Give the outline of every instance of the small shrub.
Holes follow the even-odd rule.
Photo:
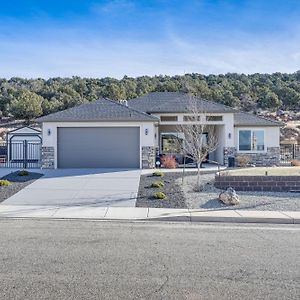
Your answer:
[[[166,155],[161,157],[161,162],[162,166],[168,169],[175,169],[177,167],[177,163],[175,157],[168,155]]]
[[[300,161],[295,159],[291,161],[291,166],[298,166],[296,167],[300,166]]]
[[[151,175],[158,177],[163,177],[164,175],[164,173],[160,171],[156,171]]]
[[[151,185],[151,187],[156,188],[160,188],[164,187],[164,182],[162,181],[155,181],[157,182],[153,182]]]
[[[7,180],[0,180],[0,186],[7,186],[11,185],[11,182]]]
[[[155,192],[157,193],[153,193],[155,194],[153,195],[155,199],[165,199],[166,197],[165,193],[161,192]]]
[[[29,174],[30,173],[26,170],[22,170],[18,172],[18,176],[28,176]]]
[[[242,167],[247,167],[249,165],[250,161],[250,157],[246,155],[239,155],[238,157],[237,155],[237,159],[236,157],[239,166]]]

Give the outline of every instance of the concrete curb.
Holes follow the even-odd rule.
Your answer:
[[[9,218],[18,219],[34,218],[41,219],[66,219],[112,220],[141,221],[155,221],[178,222],[214,222],[237,223],[258,223],[281,224],[300,224],[300,211],[258,211],[236,210],[210,210],[188,209],[176,209],[154,208],[119,207],[67,206],[68,207],[46,206],[28,206],[0,205],[0,218],[5,219]]]

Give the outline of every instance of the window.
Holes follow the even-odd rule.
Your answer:
[[[206,121],[223,121],[223,116],[222,115],[218,116],[214,115],[212,116],[206,116]]]
[[[164,122],[168,122],[177,121],[177,116],[162,116],[161,115],[160,120]]]
[[[239,151],[263,151],[265,150],[264,139],[264,131],[262,130],[239,130]]]
[[[201,117],[199,116],[183,116],[183,120],[186,121],[194,122],[197,121],[201,121]]]
[[[184,134],[180,132],[175,132],[173,133],[161,133],[161,149],[163,154],[179,154],[183,151],[181,151],[183,142],[184,142]]]

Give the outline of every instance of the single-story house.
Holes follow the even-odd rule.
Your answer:
[[[235,110],[230,107],[217,103],[194,97],[188,94],[179,92],[154,92],[147,95],[119,103],[108,99],[101,99],[95,102],[84,104],[37,119],[37,121],[42,123],[43,143],[42,148],[42,165],[46,168],[154,168],[157,154],[165,154],[180,155],[171,139],[184,139],[178,130],[178,126],[190,123],[212,126],[218,139],[218,148],[209,155],[209,159],[227,165],[228,157],[246,154],[250,156],[255,165],[274,165],[279,164],[280,156],[280,131],[281,123],[263,118],[252,114]],[[196,119],[191,118],[193,114],[190,107],[191,99],[203,107],[203,111]]]

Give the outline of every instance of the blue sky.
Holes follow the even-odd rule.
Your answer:
[[[151,0],[147,1],[119,0],[104,1],[90,0],[48,0],[38,1],[30,0],[16,1],[12,0],[1,3],[0,12],[0,77],[9,78],[13,76],[32,78],[41,77],[45,78],[57,76],[110,77],[122,78],[125,74],[131,76],[168,74],[172,75],[194,72],[206,74],[215,74],[231,72],[250,73],[294,72],[300,68],[300,0],[294,0],[168,0]]]

